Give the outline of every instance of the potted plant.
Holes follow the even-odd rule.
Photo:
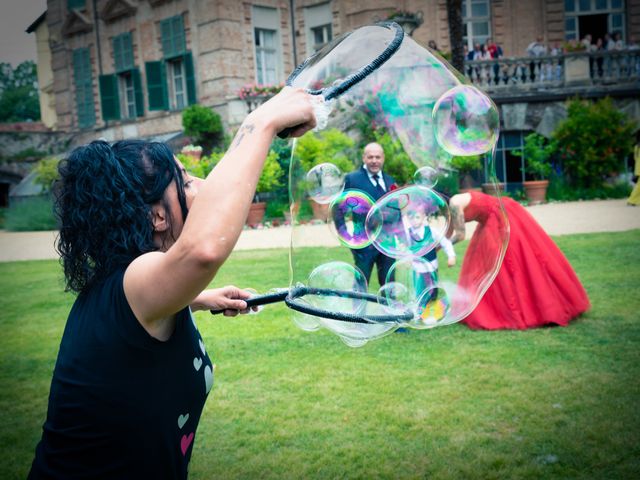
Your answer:
[[[512,152],[518,156],[524,156],[525,166],[525,180],[523,185],[528,202],[531,206],[542,203],[546,200],[546,193],[549,183],[548,178],[553,170],[549,160],[555,150],[555,145],[553,142],[547,143],[545,138],[541,134],[533,133],[526,136],[523,149]]]
[[[471,156],[454,156],[451,160],[451,167],[458,172],[458,175],[460,179],[460,192],[463,193],[472,190],[478,190],[475,186],[474,180],[471,174],[482,167],[480,155],[473,155]]]
[[[181,153],[188,156],[192,157],[193,159],[197,161],[201,159],[202,153],[202,147],[200,146],[195,146],[191,144],[185,146],[181,149]]]
[[[272,149],[267,156],[262,172],[256,187],[256,192],[247,217],[246,224],[253,228],[261,224],[264,218],[267,204],[265,200],[261,195],[271,191],[275,188],[282,185],[282,179],[283,171],[277,160],[279,155]]]

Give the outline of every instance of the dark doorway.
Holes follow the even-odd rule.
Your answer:
[[[583,15],[578,17],[579,25],[579,35],[581,40],[589,33],[592,37],[592,44],[595,44],[598,38],[600,38],[604,41],[605,34],[608,33],[608,14],[599,14],[595,15]]]
[[[8,183],[0,182],[0,207],[8,207],[9,205],[9,190],[10,184]]]

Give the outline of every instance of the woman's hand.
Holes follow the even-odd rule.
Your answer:
[[[310,95],[300,88],[284,87],[280,92],[262,105],[249,115],[248,120],[256,122],[263,122],[271,128],[274,135],[286,129],[291,129],[288,136],[295,137],[301,136],[309,130],[316,126],[316,120],[313,109],[313,103],[322,99],[319,97]]]
[[[225,286],[225,287],[214,289],[208,289],[200,293],[191,304],[192,311],[205,310],[212,310],[217,311],[224,310],[223,314],[226,316],[235,316],[241,313],[250,313],[245,300],[251,297],[252,293],[238,288],[234,286]],[[256,306],[253,311],[257,310]]]

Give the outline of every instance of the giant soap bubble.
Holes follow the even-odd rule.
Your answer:
[[[289,77],[288,85],[303,88],[325,101],[318,101],[318,128],[294,141],[289,180],[293,229],[290,253],[290,289],[309,293],[288,304],[299,306],[295,322],[306,330],[328,329],[352,347],[393,332],[399,325],[420,330],[456,323],[469,314],[478,303],[500,267],[508,239],[508,224],[502,208],[502,226],[496,230],[497,239],[473,250],[475,268],[471,277],[461,281],[458,277],[467,242],[456,245],[458,264],[449,270],[441,249],[457,218],[452,218],[448,198],[457,191],[458,177],[456,157],[480,155],[484,161],[484,175],[475,181],[497,185],[492,158],[499,131],[499,117],[495,104],[442,59],[403,34],[402,29],[394,22],[365,26],[336,39],[306,61]],[[376,140],[385,151],[384,171],[396,180],[376,202],[369,194],[343,183],[346,175],[362,166],[362,146]],[[375,270],[369,282],[354,265],[353,254],[372,247],[392,258],[395,264],[385,285],[378,285]],[[334,242],[332,247],[309,249],[310,240],[326,236]],[[319,220],[309,218],[312,203],[316,209],[325,209]],[[355,319],[371,319],[371,323],[350,321]]]

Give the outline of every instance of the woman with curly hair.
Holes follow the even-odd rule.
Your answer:
[[[68,290],[78,293],[65,327],[52,380],[47,416],[29,478],[186,478],[196,430],[204,403],[213,383],[213,367],[191,314],[193,310],[214,309],[233,315],[246,310],[249,293],[232,286],[215,289],[206,288],[230,254],[242,230],[271,141],[276,133],[292,127],[291,136],[300,136],[316,124],[309,95],[300,90],[287,88],[246,117],[225,157],[205,180],[189,176],[165,144],[126,140],[111,145],[100,140],[75,149],[61,165],[55,205],[60,222],[58,245]]]

